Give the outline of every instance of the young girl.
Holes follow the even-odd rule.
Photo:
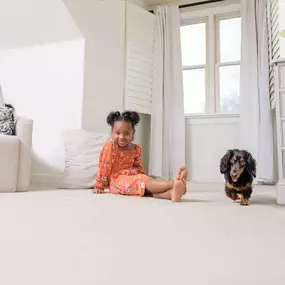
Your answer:
[[[139,122],[140,118],[137,112],[132,112],[126,111],[121,114],[118,112],[111,112],[107,118],[107,123],[112,127],[112,137],[106,141],[101,151],[99,162],[99,170],[96,178],[96,182],[94,188],[94,194],[104,193],[104,189],[108,188],[111,193],[116,194],[136,196],[149,196],[157,198],[172,200],[174,202],[180,202],[182,197],[186,192],[186,180],[188,173],[184,166],[180,168],[175,181],[153,180],[145,174],[142,164],[142,151],[140,146],[132,143],[135,132],[135,127]]]

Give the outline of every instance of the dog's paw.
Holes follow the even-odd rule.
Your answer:
[[[248,206],[249,204],[249,200],[242,197],[240,203],[240,205],[244,206]]]
[[[231,193],[231,194],[230,198],[234,201],[238,200],[239,198],[238,194],[234,193]]]

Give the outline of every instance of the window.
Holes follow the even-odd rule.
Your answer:
[[[198,24],[186,25],[181,27],[181,41],[182,51],[183,73],[184,102],[184,106],[185,113],[204,113],[206,109],[205,110],[206,94],[206,61],[206,23],[196,23]],[[195,41],[192,41],[194,37]]]
[[[185,114],[239,114],[239,95],[240,73],[241,35],[241,19],[237,12],[228,12],[220,13],[208,12],[203,16],[198,18],[192,17],[183,19],[181,29],[181,41],[183,72],[184,104],[184,110]]]
[[[240,72],[240,64],[241,42],[240,44],[241,36],[241,17],[235,17],[237,18],[221,19],[216,21],[217,28],[217,32],[219,41],[217,45],[217,60],[219,71],[218,69],[217,76],[219,77],[217,97],[219,96],[218,100],[219,106],[215,106],[217,111],[223,113],[239,113],[239,94]]]

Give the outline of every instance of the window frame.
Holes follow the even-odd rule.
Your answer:
[[[240,17],[240,3],[235,4],[223,4],[223,6],[210,4],[197,7],[193,10],[190,10],[186,8],[180,10],[180,26],[181,26],[206,22],[206,43],[212,43],[211,48],[209,44],[206,45],[205,83],[205,88],[206,92],[205,96],[206,100],[205,113],[191,114],[193,113],[184,113],[185,117],[191,120],[197,118],[201,123],[201,119],[205,118],[207,120],[214,118],[239,118],[239,113],[220,113],[219,72],[219,66],[239,65],[240,61],[225,63],[220,63],[220,49],[219,26],[219,21],[233,18]],[[183,65],[183,70],[187,70],[186,69]]]

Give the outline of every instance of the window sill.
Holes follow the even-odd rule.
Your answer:
[[[217,113],[215,114],[185,114],[185,120],[187,125],[190,124],[190,125],[195,124],[235,124],[239,123],[239,119],[240,115],[238,114],[231,114]]]

